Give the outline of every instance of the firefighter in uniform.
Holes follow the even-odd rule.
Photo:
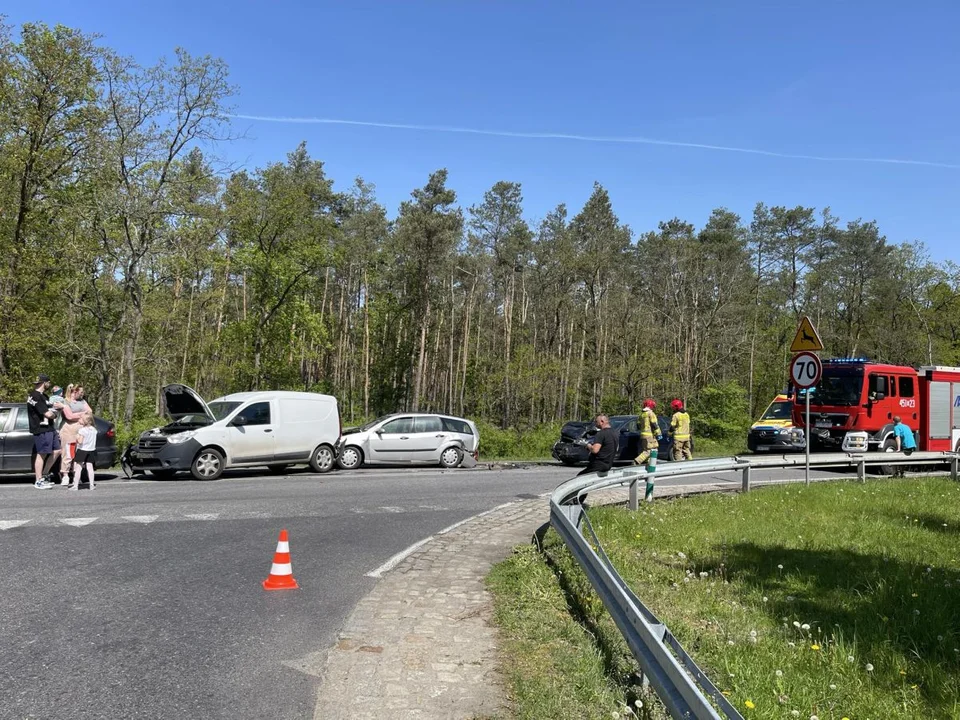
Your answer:
[[[678,461],[686,459],[692,461],[690,421],[690,417],[684,408],[683,402],[678,399],[674,399],[671,404],[674,413],[671,420],[670,429],[670,435],[673,437],[674,459]]]
[[[657,417],[654,410],[656,404],[654,400],[648,398],[644,401],[641,415],[639,420],[641,435],[641,446],[642,452],[634,460],[635,464],[640,465],[644,465],[650,457],[652,452],[658,449],[661,433]]]

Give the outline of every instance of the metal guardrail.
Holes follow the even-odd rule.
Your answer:
[[[704,720],[744,720],[742,716],[714,685],[664,624],[641,601],[620,576],[607,556],[580,501],[587,492],[626,486],[630,486],[630,508],[637,509],[637,483],[651,476],[657,479],[734,471],[742,471],[742,491],[750,491],[752,469],[803,466],[806,458],[786,456],[736,457],[663,464],[652,474],[642,467],[629,467],[609,471],[604,477],[594,474],[579,476],[560,485],[552,494],[550,504],[551,524],[582,568],[623,636],[643,673],[673,718]],[[910,455],[874,452],[855,454],[840,453],[820,454],[811,459],[811,467],[856,467],[859,480],[864,481],[867,466],[949,464],[953,479],[957,481],[960,458],[957,453],[919,452]],[[581,523],[588,529],[592,542],[586,539],[581,530]]]

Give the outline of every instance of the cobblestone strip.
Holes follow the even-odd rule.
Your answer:
[[[549,520],[549,500],[543,498],[517,502],[469,520],[431,541],[386,573],[348,618],[335,646],[329,650],[318,694],[314,720],[417,719],[429,720],[490,717],[504,714],[509,702],[499,675],[496,630],[490,622],[491,600],[483,581],[492,565],[508,556],[513,547],[530,541],[535,530]],[[695,485],[657,487],[658,499],[714,491],[738,491],[733,483],[704,483]],[[596,505],[627,502],[627,488],[591,492],[587,504]]]
[[[509,555],[512,547],[530,541],[535,530],[549,519],[548,499],[519,501],[471,520],[432,540],[385,575],[349,616],[335,646],[329,652],[318,695],[315,720],[382,718],[480,718],[501,715],[509,703],[498,673],[496,630],[490,623],[491,601],[483,582],[491,566]]]

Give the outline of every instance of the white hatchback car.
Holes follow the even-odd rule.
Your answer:
[[[472,421],[445,415],[412,413],[399,413],[381,417],[361,427],[344,430],[337,449],[338,465],[344,469],[354,469],[366,464],[404,465],[409,464],[438,464],[446,468],[459,467],[466,456],[476,461],[480,439],[477,427]]]

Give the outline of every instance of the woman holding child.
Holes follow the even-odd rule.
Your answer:
[[[81,419],[85,416],[92,415],[92,410],[83,398],[85,393],[82,385],[69,384],[64,394],[63,415],[64,422],[60,430],[60,436],[63,453],[60,470],[61,474],[61,486],[67,486],[70,481],[70,473],[76,452]]]

